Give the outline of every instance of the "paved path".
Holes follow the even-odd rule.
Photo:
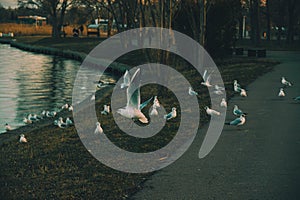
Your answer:
[[[259,78],[252,84],[248,86],[248,98],[235,97],[230,101],[227,116],[227,120],[233,119],[232,108],[235,103],[248,114],[246,125],[240,128],[226,126],[217,144],[209,155],[203,159],[198,159],[198,152],[205,133],[205,128],[199,131],[198,135],[190,149],[178,160],[170,166],[158,172],[144,185],[144,189],[136,194],[132,199],[239,199],[300,199],[300,103],[296,104],[291,98],[300,95],[300,52],[272,52],[268,57],[279,59],[283,63],[275,67],[275,70]],[[286,90],[287,97],[280,101],[277,95],[281,86],[280,82],[282,75],[295,84]]]

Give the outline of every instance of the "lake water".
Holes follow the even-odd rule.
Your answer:
[[[56,110],[66,103],[72,103],[72,95],[73,83],[76,77],[77,70],[79,69],[81,63],[77,61],[65,59],[64,58],[45,55],[22,51],[4,44],[0,44],[0,133],[5,131],[5,124],[8,123],[14,128],[24,125],[23,120],[24,117],[31,113],[39,114],[44,110]],[[85,72],[88,74],[95,74],[95,69],[90,69]],[[104,80],[112,79],[112,77],[107,75],[100,78]],[[92,93],[93,91],[87,91]]]

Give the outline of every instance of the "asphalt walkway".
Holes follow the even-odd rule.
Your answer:
[[[217,144],[209,155],[203,159],[198,159],[198,154],[207,126],[199,130],[197,137],[188,151],[176,162],[153,175],[144,185],[144,189],[133,196],[132,199],[238,199],[300,199],[300,103],[296,103],[291,97],[300,96],[300,52],[268,52],[268,57],[280,60],[281,64],[276,66],[273,71],[259,78],[253,83],[247,87],[249,96],[247,98],[235,97],[230,100],[227,115],[227,121],[234,119],[232,112],[234,104],[238,105],[242,110],[248,113],[246,124],[240,128],[225,126],[221,136]],[[281,99],[277,96],[281,85],[280,81],[283,75],[295,85],[290,88],[286,88],[286,97]]]

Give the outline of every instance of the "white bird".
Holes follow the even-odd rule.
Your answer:
[[[26,124],[31,124],[33,122],[31,120],[25,117],[24,116],[23,122]]]
[[[225,88],[217,85],[215,85],[215,90],[218,90],[225,91]]]
[[[50,117],[49,118],[51,117],[55,117],[57,113],[58,112],[52,111],[53,112],[47,111],[46,112],[46,117]]]
[[[244,124],[245,124],[246,120],[245,116],[243,113],[241,116],[232,121],[228,123],[224,123],[227,125],[240,126]]]
[[[188,95],[195,96],[193,95],[198,95],[198,93],[191,88],[193,87],[189,87],[188,93],[190,94]]]
[[[123,84],[122,82],[120,88],[121,86],[121,90],[122,89],[129,86],[130,80],[131,80],[130,77],[128,70],[127,69],[123,77]]]
[[[234,105],[233,114],[237,116],[245,115],[248,113],[244,113],[241,109],[239,109],[237,105]]]
[[[165,115],[164,114],[164,119],[169,120],[176,117],[177,115],[176,109],[177,108],[173,107],[171,112]]]
[[[240,93],[242,88],[241,88],[240,84],[238,84],[237,80],[234,80],[234,91]]]
[[[280,97],[284,97],[285,96],[285,92],[284,92],[283,88],[280,88],[280,90],[278,96]]]
[[[160,106],[160,104],[158,100],[157,96],[154,96],[153,105],[157,108],[161,107]]]
[[[204,71],[203,79],[204,81],[200,83],[203,85],[207,87],[212,87],[212,86],[210,82],[211,78],[211,74],[214,72],[211,72],[208,76],[207,74],[207,70]]]
[[[109,85],[115,85],[115,83],[113,83],[105,81],[100,80],[96,86],[97,88],[101,88],[105,87]]]
[[[94,132],[94,134],[102,134],[103,132],[103,128],[101,126],[100,122],[97,122],[96,124],[96,128]]]
[[[217,116],[221,115],[221,113],[215,110],[211,109],[207,106],[205,106],[204,109],[205,109],[207,114],[212,116],[217,115]]]
[[[125,107],[123,108],[118,109],[117,112],[118,113],[124,117],[135,120],[138,120],[143,123],[148,123],[148,120],[142,112],[140,106],[141,106],[140,85],[140,81],[139,76],[140,72],[140,68],[138,68],[131,78],[130,82],[126,90],[127,99],[127,103]]]
[[[12,129],[12,128],[7,122],[5,125],[5,130],[7,131],[11,131]]]
[[[157,108],[153,105],[151,109],[150,116],[157,116],[158,114]]]
[[[54,125],[56,125],[61,128],[65,128],[67,125],[63,120],[62,116],[61,118],[60,116],[59,119],[54,121]]]
[[[102,112],[101,110],[101,114],[102,114],[106,115],[110,113],[110,106],[108,105],[104,105],[103,107],[104,107]]]
[[[24,134],[21,134],[20,137],[19,142],[22,143],[27,143],[27,139],[26,139]]]
[[[68,111],[73,111],[73,106],[71,105],[69,105]]]
[[[95,94],[93,94],[90,99],[92,101],[96,100],[95,99]]]
[[[62,110],[70,108],[69,107],[69,105],[67,103],[65,104],[61,107]]]
[[[67,126],[69,126],[73,125],[73,121],[68,117],[66,118],[66,122],[65,122]]]
[[[222,100],[220,104],[221,107],[225,107],[226,108],[227,107],[227,103],[225,99],[226,98],[222,98]]]
[[[290,82],[285,79],[285,77],[282,77],[281,83],[285,86],[292,86],[292,84]]]
[[[221,90],[214,90],[213,93],[219,95],[221,95],[225,93]]]
[[[242,89],[241,88],[240,95],[240,96],[244,97],[248,97],[247,96],[246,90]]]

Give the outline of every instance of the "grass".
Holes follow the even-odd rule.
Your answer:
[[[0,177],[1,199],[71,199],[125,199],[135,192],[141,189],[143,182],[153,174],[132,174],[116,171],[102,164],[92,157],[84,147],[74,127],[60,129],[52,124],[53,119],[45,119],[38,123],[29,125],[5,134],[0,135],[1,158],[0,163],[1,168]],[[116,125],[112,115],[104,116],[99,115],[103,105],[110,102],[112,90],[110,86],[96,93],[96,110],[106,135],[116,145],[131,152],[149,152],[166,145],[175,135],[180,119],[180,109],[177,118],[168,122],[160,133],[148,139],[136,139],[123,133]],[[216,61],[227,89],[227,97],[232,96],[232,80],[239,78],[239,82],[244,87],[269,70],[277,63],[266,59],[249,59],[245,57],[237,57],[224,60]],[[174,57],[175,63],[173,67],[185,76],[199,93],[198,101],[201,112],[201,124],[206,123],[209,119],[202,108],[210,103],[207,88],[200,86],[201,78],[198,73],[183,60]],[[50,45],[59,48],[69,48],[76,51],[79,44],[85,47],[80,50],[87,52],[99,41],[82,40],[72,41],[67,38],[60,41],[47,38],[31,39],[27,38],[28,43],[36,45]],[[166,105],[166,109],[170,110],[172,106],[180,107],[172,92],[159,86],[147,85],[141,89],[141,96],[146,99],[157,94],[161,104]],[[135,51],[120,57],[117,61],[133,65],[141,64],[147,60],[143,51]],[[25,134],[28,140],[28,144],[19,144],[18,137],[21,133]],[[96,127],[89,119],[82,119],[87,127]],[[71,116],[70,112],[65,111],[58,114],[63,117]],[[161,91],[165,91],[168,95],[162,95]],[[20,41],[26,38],[16,38]],[[62,41],[68,45],[62,46]],[[157,59],[153,56],[152,62]],[[145,110],[149,109],[148,105]]]

